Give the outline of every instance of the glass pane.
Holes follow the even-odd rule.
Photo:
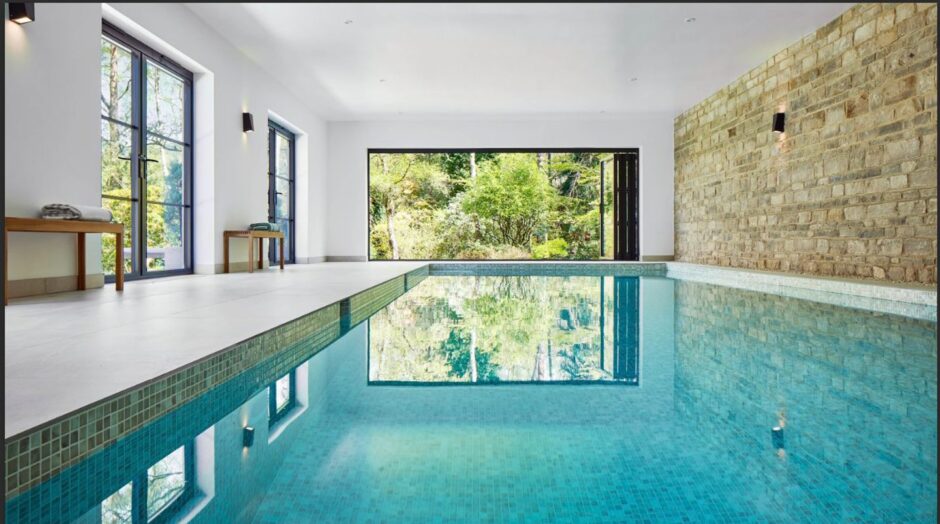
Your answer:
[[[279,133],[275,133],[275,175],[286,178],[290,178],[290,157],[291,141],[286,138]]]
[[[275,388],[275,401],[276,411],[279,412],[291,401],[290,380],[290,374],[288,374],[276,381]]]
[[[147,61],[147,130],[180,141],[184,140],[185,107],[184,100],[185,84],[181,79],[155,64]]]
[[[147,270],[153,271],[181,269],[185,268],[184,254],[183,215],[183,208],[176,206],[169,206],[158,204],[148,203],[147,208]]]
[[[177,204],[183,205],[184,146],[165,140],[150,136],[147,145],[147,201]]]
[[[101,120],[101,169],[102,195],[108,195],[129,198],[132,190],[131,181],[132,177],[130,156],[131,154],[132,130],[124,126],[110,122],[106,120]]]
[[[513,152],[373,153],[369,155],[369,194],[370,254],[373,259],[543,259],[592,260],[600,257],[600,162],[611,154],[588,151],[562,152]]]
[[[604,230],[604,248],[600,258],[609,259],[614,259],[614,180],[614,164],[612,160],[604,162],[604,169],[603,173],[604,179],[603,214],[603,222],[601,226]]]
[[[276,200],[275,215],[276,218],[291,218],[290,202],[291,184],[288,180],[279,177],[275,177],[275,202]]]
[[[101,77],[101,114],[127,123],[132,123],[131,113],[132,109],[132,69],[133,59],[130,52],[106,39],[101,39],[100,63]]]
[[[147,472],[148,479],[147,492],[147,510],[148,520],[152,518],[181,495],[185,487],[185,447],[180,447],[169,455],[149,468]]]
[[[281,232],[283,232],[284,236],[285,261],[290,261],[291,259],[290,248],[292,240],[292,233],[290,220],[282,218],[277,218],[276,222],[279,226]]]
[[[128,483],[101,503],[101,520],[102,524],[109,524],[132,523],[132,483]]]
[[[102,198],[102,206],[109,209],[112,213],[114,222],[123,224],[125,229],[124,242],[124,269],[127,274],[133,271],[132,250],[133,235],[131,234],[132,222],[133,203],[125,200]],[[115,251],[115,235],[102,235],[102,268],[105,274],[114,275]]]

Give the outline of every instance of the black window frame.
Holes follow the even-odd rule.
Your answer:
[[[284,418],[296,407],[297,403],[296,368],[288,373],[279,377],[269,385],[269,427],[273,426]],[[276,390],[277,382],[285,377],[289,377],[289,395],[288,402],[278,410],[276,398]]]
[[[132,495],[131,510],[131,518],[132,524],[162,524],[171,521],[184,506],[195,497],[196,492],[195,479],[195,441],[191,440],[182,446],[184,450],[184,489],[168,504],[155,514],[153,518],[149,518],[147,505],[148,481],[147,469],[153,466],[153,463],[134,477],[131,482]]]
[[[366,153],[366,242],[367,260],[379,262],[436,262],[459,261],[469,259],[416,259],[404,258],[396,259],[374,258],[372,254],[371,237],[371,154],[414,154],[473,153],[608,153],[614,156],[613,166],[614,170],[613,206],[614,210],[614,248],[613,259],[601,258],[604,253],[604,228],[602,219],[599,238],[601,247],[597,258],[580,260],[584,262],[607,261],[640,261],[639,245],[640,237],[639,193],[640,184],[639,147],[611,148],[584,147],[566,148],[543,148],[367,148]],[[524,259],[485,259],[485,261],[525,262],[530,261],[551,262],[552,260],[526,258]],[[556,262],[576,262],[579,260],[553,260]],[[600,205],[603,218],[603,200]],[[618,208],[627,210],[618,214]]]
[[[268,118],[268,221],[274,223],[278,220],[287,220],[290,234],[285,247],[285,264],[295,264],[296,237],[296,133]],[[289,171],[287,179],[276,174],[276,135],[280,135],[289,142]],[[276,212],[276,179],[287,180],[289,189],[288,201],[290,208],[288,217],[277,217]],[[278,253],[275,246],[276,242],[270,241],[268,252],[269,263],[273,265],[278,261]]]
[[[137,162],[131,161],[131,181],[133,190],[129,199],[132,207],[132,223],[129,231],[125,223],[125,235],[132,238],[132,272],[125,272],[124,280],[136,280],[188,274],[194,274],[194,195],[193,148],[194,125],[193,118],[194,74],[176,62],[138,40],[110,22],[102,20],[101,38],[110,40],[131,52],[133,58],[132,73],[132,120],[130,124],[112,119],[104,115],[99,115],[103,119],[132,129],[131,154],[129,160],[137,158]],[[160,204],[180,208],[182,212],[184,267],[179,269],[161,270],[146,270],[147,249],[146,231],[140,228],[141,222],[146,223],[147,199],[139,184],[146,179],[142,167],[146,162],[146,147],[148,134],[183,147],[183,204]],[[145,81],[147,63],[152,63],[181,79],[184,84],[184,133],[182,141],[147,131],[146,117],[147,107]],[[105,275],[105,281],[112,284],[115,280],[115,275]],[[120,199],[102,194],[102,199]],[[122,245],[115,249],[123,249]]]

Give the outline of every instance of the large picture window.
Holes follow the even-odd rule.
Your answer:
[[[369,209],[369,256],[371,260],[420,260],[475,259],[506,260],[548,259],[563,260],[638,259],[638,153],[635,149],[611,150],[589,149],[520,150],[372,150],[368,151]]]
[[[113,236],[102,238],[102,264],[106,271],[112,268],[117,249],[123,249],[127,278],[192,272],[192,74],[116,28],[105,22],[100,47],[101,89],[101,166],[102,204],[113,212],[114,220],[125,225],[125,246],[115,246]]]

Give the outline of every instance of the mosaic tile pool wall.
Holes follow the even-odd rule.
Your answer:
[[[115,443],[121,438],[173,411],[229,380],[237,377],[262,361],[267,361],[264,376],[255,378],[263,382],[298,363],[298,353],[312,354],[337,338],[342,331],[360,322],[427,276],[427,268],[420,268],[359,293],[348,299],[325,307],[231,347],[175,372],[67,416],[6,440],[5,474],[7,500],[16,495]]]

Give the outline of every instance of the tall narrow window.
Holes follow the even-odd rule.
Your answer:
[[[125,227],[125,245],[118,247],[110,236],[102,239],[102,264],[105,269],[112,268],[117,249],[124,249],[125,271],[128,278],[192,272],[192,74],[109,24],[103,23],[100,58],[101,62],[101,150],[102,202]]]
[[[277,380],[269,386],[269,423],[271,426],[288,414],[296,404],[296,370],[293,370]]]
[[[285,261],[292,264],[295,260],[295,230],[294,226],[295,212],[295,135],[285,128],[269,120],[269,162],[268,175],[269,179],[268,202],[268,221],[277,224],[285,236]],[[271,241],[269,249],[269,259],[272,264],[278,259],[275,250],[275,242]]]

